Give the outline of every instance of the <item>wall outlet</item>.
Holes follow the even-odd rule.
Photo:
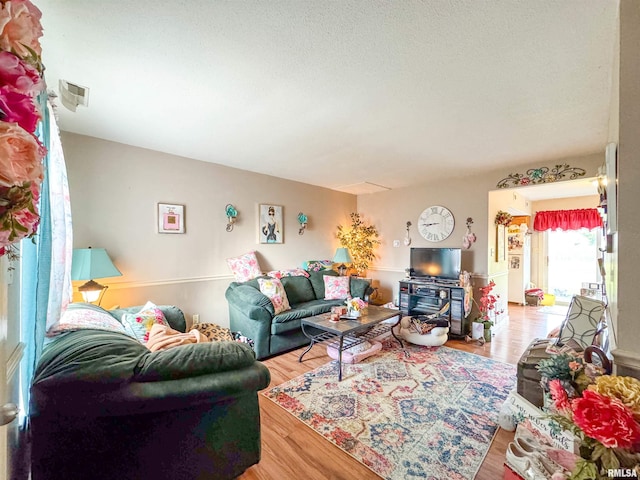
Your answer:
[[[195,324],[199,323],[200,320],[199,315],[200,314],[193,314],[192,319],[192,323]]]

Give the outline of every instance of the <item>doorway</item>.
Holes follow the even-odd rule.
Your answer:
[[[545,231],[547,256],[545,276],[547,280],[548,291],[555,296],[556,303],[562,305],[568,305],[574,295],[580,295],[584,283],[602,283],[598,263],[601,234],[599,229],[589,230],[583,229],[572,231]]]

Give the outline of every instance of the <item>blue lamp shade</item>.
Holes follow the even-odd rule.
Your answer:
[[[336,263],[352,263],[353,261],[349,253],[348,248],[341,247],[343,248],[337,248],[336,252],[333,258],[333,262]]]
[[[352,263],[353,261],[349,253],[348,248],[342,247],[337,248],[336,252],[333,258],[333,263],[342,263],[338,267],[338,271],[341,275],[345,275],[347,268],[344,264],[347,263]]]
[[[108,255],[105,249],[101,248],[90,248],[84,249],[73,249],[72,266],[71,276],[72,280],[90,280],[78,288],[82,295],[85,302],[93,302],[97,300],[101,300],[102,295],[107,287],[101,285],[92,279],[99,278],[122,276],[122,274],[115,266]]]

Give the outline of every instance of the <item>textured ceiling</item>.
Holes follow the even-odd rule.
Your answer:
[[[43,58],[48,86],[57,91],[59,78],[90,88],[89,107],[79,107],[75,113],[60,107],[60,127],[64,130],[353,193],[375,191],[377,187],[396,188],[462,173],[471,174],[506,165],[518,166],[603,151],[607,140],[618,0],[433,0],[429,1],[325,0],[172,0],[109,0],[35,0],[43,12]]]

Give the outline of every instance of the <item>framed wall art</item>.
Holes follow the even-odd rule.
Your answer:
[[[283,207],[281,206],[269,204],[260,204],[259,207],[258,217],[259,221],[258,229],[259,243],[264,244],[279,244],[283,243]]]
[[[182,234],[185,233],[184,205],[158,203],[158,233]]]

